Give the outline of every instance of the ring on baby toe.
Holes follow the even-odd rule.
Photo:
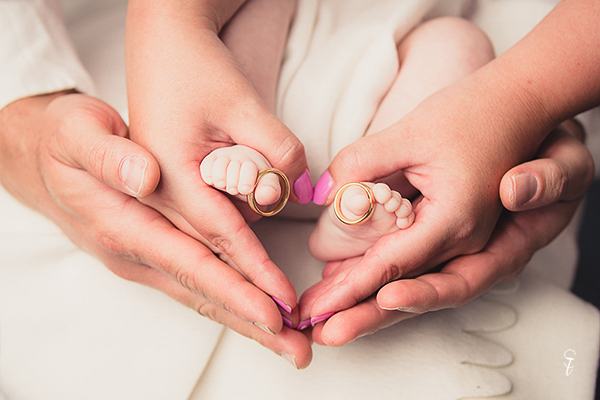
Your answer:
[[[374,211],[376,202],[374,194],[371,188],[363,183],[357,182],[350,182],[341,187],[336,194],[334,201],[334,211],[336,216],[339,220],[345,224],[350,225],[358,225],[368,221],[371,217]],[[350,220],[345,217],[341,209],[341,201],[343,193],[352,186],[357,186],[363,189],[366,193],[369,199],[370,204],[368,209],[365,214],[356,220]]]
[[[274,168],[268,168],[260,171],[253,189],[251,193],[247,196],[248,203],[252,210],[258,214],[267,217],[272,216],[280,212],[284,208],[288,201],[290,194],[290,187],[289,180],[283,172]],[[277,175],[281,183],[282,191],[277,203],[265,210],[260,209],[255,199],[255,191],[261,179],[265,176],[271,173]]]

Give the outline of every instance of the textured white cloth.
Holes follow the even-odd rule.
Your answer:
[[[316,347],[313,365],[300,373],[259,345],[200,317],[159,292],[122,280],[71,244],[54,225],[21,205],[0,188],[0,391],[7,400],[34,399],[189,399],[216,399],[336,398],[443,399],[504,395],[508,399],[592,399],[598,352],[599,311],[567,292],[575,262],[574,225],[546,250],[539,253],[521,277],[461,309],[438,312],[408,321],[338,349]],[[312,171],[316,177],[339,148],[360,137],[395,68],[395,41],[423,18],[470,11],[471,18],[489,32],[498,50],[508,47],[548,12],[554,1],[532,0],[489,0],[476,3],[451,0],[428,1],[301,0],[283,71],[279,97],[280,116],[306,143]],[[81,62],[69,42],[51,2],[0,0],[0,106],[22,96],[75,87],[105,99],[126,117],[123,51],[124,0],[66,1],[66,20]],[[305,243],[313,222],[264,220],[255,229],[276,263],[289,275],[299,292],[318,280],[322,266],[308,255]],[[355,41],[334,50],[345,64],[329,65],[322,59],[329,45],[344,36]],[[566,377],[564,352],[575,350],[575,369]],[[98,89],[91,87],[88,71]]]
[[[72,45],[68,33],[62,20],[60,0],[1,0],[0,5],[0,108],[18,98],[76,87],[84,92],[93,93],[93,86],[88,74],[82,66]]]
[[[314,360],[309,368],[299,372],[287,367],[283,360],[274,359],[272,353],[259,345],[230,331],[225,333],[191,400],[209,399],[213,400],[255,398],[302,400],[307,398],[324,399],[391,399],[446,400],[476,397],[481,398],[504,395],[506,399],[593,399],[593,394],[598,348],[599,311],[570,293],[551,284],[533,270],[526,270],[517,280],[498,286],[486,295],[464,307],[432,313],[406,321],[367,337],[359,339],[341,348],[314,347]],[[280,221],[260,221],[254,228],[275,262],[282,267],[300,292],[319,279],[323,264],[311,258],[304,244],[313,227],[312,222]],[[567,377],[564,354],[567,349],[575,350],[576,369]],[[233,376],[237,384],[230,385]]]

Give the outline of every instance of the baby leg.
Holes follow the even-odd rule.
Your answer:
[[[371,134],[387,128],[407,114],[428,96],[475,71],[493,58],[493,49],[486,35],[468,21],[456,18],[441,18],[424,23],[413,30],[398,46],[400,69],[394,82],[379,107],[366,133]],[[414,217],[408,200],[402,199],[403,207],[399,217],[394,207],[388,206],[383,196],[376,201],[373,217],[363,225],[357,226],[340,224],[332,209],[323,213],[309,241],[309,247],[316,258],[328,261],[347,258],[362,254],[383,235],[408,227],[412,224]],[[365,191],[357,188],[359,190],[348,191],[342,196],[341,207],[344,212],[352,213],[359,218],[362,210],[368,209],[369,199]],[[393,188],[409,186],[400,173],[384,179]],[[351,231],[363,232],[373,226],[369,233],[354,235]],[[398,192],[391,191],[393,196],[399,196]],[[391,225],[390,221],[402,221]]]

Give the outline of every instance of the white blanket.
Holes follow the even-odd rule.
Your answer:
[[[568,292],[576,256],[573,226],[548,249],[538,255],[522,276],[461,309],[437,312],[414,319],[356,341],[340,349],[316,347],[313,365],[300,373],[257,344],[204,319],[160,293],[116,277],[95,260],[78,250],[48,221],[22,206],[0,189],[0,389],[7,399],[258,399],[295,398],[360,399],[453,399],[504,395],[508,399],[592,399],[598,355],[599,319],[597,310]],[[361,135],[396,66],[390,64],[395,40],[426,15],[463,12],[468,4],[461,1],[381,1],[383,8],[365,12],[368,1],[326,1],[302,0],[282,76],[279,109],[283,119],[306,143],[313,174],[318,175],[341,146]],[[67,13],[70,30],[83,61],[96,82],[98,94],[126,116],[122,39],[125,4],[118,0],[84,3],[71,1]],[[276,263],[289,275],[299,292],[318,280],[322,265],[307,254],[306,240],[314,222],[270,219],[259,222],[255,228]],[[488,28],[498,47],[506,48],[548,12],[553,1],[481,1],[473,19]],[[345,72],[314,81],[314,68],[326,68],[319,53],[328,42],[328,28],[358,19],[367,36],[350,46],[341,46],[336,56],[346,65]],[[511,23],[510,37],[493,34],[508,19]],[[565,354],[573,359],[574,370],[567,376]],[[349,7],[342,14],[333,10],[341,5]],[[382,21],[376,30],[366,22]],[[364,71],[374,72],[365,81]]]

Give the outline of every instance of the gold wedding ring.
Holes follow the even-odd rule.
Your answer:
[[[335,214],[339,220],[345,224],[350,225],[358,225],[368,221],[371,217],[374,211],[376,202],[375,201],[374,193],[370,187],[362,183],[358,182],[350,182],[341,187],[336,194],[334,201],[334,210]],[[345,217],[341,209],[341,201],[343,193],[351,186],[357,186],[363,189],[366,193],[369,199],[370,203],[369,208],[363,216],[356,220],[350,220]]]
[[[274,168],[268,168],[260,171],[253,189],[251,193],[247,196],[248,203],[252,210],[258,214],[267,217],[272,216],[280,212],[284,208],[288,201],[290,194],[290,187],[289,180],[283,172]],[[278,176],[282,184],[282,192],[277,203],[266,211],[260,210],[255,199],[255,191],[258,184],[263,177],[270,173],[272,173]]]

